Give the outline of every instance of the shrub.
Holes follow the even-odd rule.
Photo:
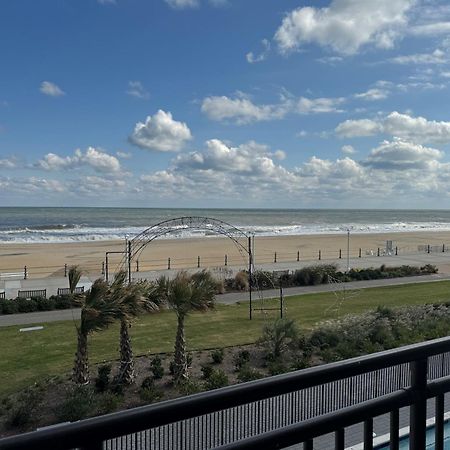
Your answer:
[[[102,415],[110,413],[116,411],[122,400],[122,397],[114,393],[110,392],[104,392],[96,396],[96,411],[97,415]]]
[[[228,385],[229,383],[228,377],[224,371],[220,369],[213,369],[212,372],[207,380],[206,379],[205,385],[208,390],[211,390],[220,388]]]
[[[21,428],[34,422],[38,408],[43,398],[43,394],[41,390],[36,387],[26,389],[20,393],[15,402],[9,403],[6,417],[5,426],[8,428]]]
[[[80,420],[89,416],[93,411],[95,403],[93,390],[87,386],[77,385],[68,389],[64,400],[56,410],[56,414],[59,421],[64,422],[70,421],[71,422]]]
[[[189,379],[183,381],[177,385],[177,387],[179,391],[182,395],[191,395],[199,392],[202,390],[200,384],[193,380]]]
[[[212,374],[214,370],[210,365],[202,365],[201,368],[203,380],[204,379],[206,380],[209,379]]]
[[[18,312],[23,313],[34,312],[38,310],[38,307],[36,299],[32,298],[31,299],[21,298],[17,298],[16,301],[18,309]]]
[[[150,369],[153,374],[153,378],[156,379],[161,379],[164,375],[164,369],[162,365],[162,361],[160,357],[158,356],[157,356],[152,359],[150,366]]]
[[[19,312],[18,305],[16,301],[14,300],[2,300],[1,302],[3,306],[2,311],[3,309],[3,314],[15,314]]]
[[[70,295],[62,295],[60,296],[56,296],[54,297],[55,301],[55,309],[68,309],[72,307],[72,303]]]
[[[53,297],[49,297],[51,298],[42,298],[37,302],[38,310],[41,311],[50,311],[55,309],[55,301]]]
[[[264,326],[262,336],[259,340],[259,344],[264,347],[267,359],[275,360],[279,358],[283,352],[287,351],[298,338],[299,336],[299,331],[295,323],[292,319],[288,319],[280,318]]]
[[[224,349],[222,348],[218,349],[216,349],[212,351],[210,355],[212,360],[213,364],[220,364],[223,362],[224,356]]]
[[[253,276],[255,283],[258,287],[260,289],[271,289],[275,287],[276,283],[276,281],[273,272],[258,270],[254,272]]]
[[[248,280],[248,276],[247,272],[243,271],[240,271],[235,275],[234,280],[233,288],[241,291],[245,291],[248,290],[249,286]]]
[[[175,364],[173,360],[171,362],[170,360],[169,367],[169,373],[172,377],[174,374],[175,368]]]
[[[234,360],[236,371],[239,371],[243,365],[248,363],[250,360],[250,355],[249,351],[245,350],[241,350],[236,356],[235,354]]]
[[[152,403],[158,400],[162,397],[162,392],[155,384],[154,380],[152,376],[147,376],[142,382],[140,392],[140,396],[142,400],[148,403]]]
[[[95,387],[97,392],[103,392],[107,390],[109,388],[110,382],[111,365],[109,364],[105,364],[98,367],[98,374],[96,379],[95,380]]]
[[[286,372],[289,371],[285,364],[278,360],[273,360],[268,363],[268,368],[270,375],[274,376],[275,375],[281,374]]]
[[[238,373],[237,379],[241,382],[246,382],[255,380],[265,377],[262,373],[255,369],[250,367],[248,364],[244,364],[240,369]]]

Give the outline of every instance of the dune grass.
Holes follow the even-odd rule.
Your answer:
[[[44,330],[23,333],[19,333],[19,326],[0,328],[1,355],[0,362],[0,371],[2,378],[0,385],[0,396],[16,391],[47,376],[70,373],[76,349],[76,338],[75,323],[71,321],[44,324]],[[285,298],[285,316],[297,320],[303,330],[310,329],[321,321],[352,313],[358,313],[372,309],[380,305],[397,306],[444,302],[450,300],[450,280],[440,282],[422,283],[376,288],[364,289],[354,293],[350,291],[344,301],[342,291],[337,296],[333,293],[311,294]],[[252,321],[248,321],[248,302],[243,302],[235,305],[218,305],[215,311],[204,313],[196,313],[189,316],[186,325],[186,335],[189,349],[194,350],[237,345],[255,342],[260,335],[263,324],[277,316],[276,310],[265,313],[254,312]],[[143,355],[151,353],[172,352],[176,327],[175,315],[168,310],[160,313],[142,316],[133,325],[131,332],[135,355]],[[119,335],[118,324],[105,331],[90,336],[90,364],[116,359],[118,355]],[[274,300],[264,300],[264,307],[274,307],[280,304]],[[261,307],[261,300],[255,300],[254,307]]]

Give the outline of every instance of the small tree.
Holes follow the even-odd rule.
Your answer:
[[[190,312],[195,311],[206,311],[214,306],[214,301],[217,284],[209,272],[203,271],[190,276],[185,272],[179,272],[175,278],[167,282],[167,287],[166,296],[169,306],[174,309],[177,316],[177,328],[173,366],[174,376],[174,380],[177,385],[188,379],[188,368],[185,335],[185,319]]]
[[[299,331],[294,321],[291,319],[280,318],[264,326],[262,336],[259,341],[259,344],[265,348],[268,357],[274,360],[278,359],[289,347],[292,344],[299,338]]]
[[[88,345],[88,336],[94,332],[103,330],[116,320],[120,318],[120,305],[116,302],[112,301],[107,283],[101,279],[97,279],[93,284],[86,296],[79,296],[75,297],[75,302],[81,307],[81,317],[79,325],[77,325],[77,350],[74,364],[73,375],[73,380],[78,384],[89,384]],[[73,280],[78,276],[76,268],[71,268]],[[71,288],[77,285],[71,282],[69,277],[69,283]]]

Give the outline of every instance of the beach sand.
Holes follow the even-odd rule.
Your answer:
[[[40,276],[63,275],[65,265],[78,265],[90,274],[100,274],[106,252],[122,252],[125,248],[125,241],[97,241],[80,243],[12,244],[0,244],[0,272],[21,272],[26,265],[30,275]],[[201,267],[217,267],[224,266],[226,254],[229,266],[245,266],[247,258],[244,252],[240,253],[231,239],[223,237],[204,237],[187,239],[156,239],[146,246],[138,258],[140,271],[166,269],[170,258],[171,269],[197,266],[199,256]],[[340,234],[266,237],[254,237],[254,252],[256,265],[274,262],[276,252],[277,262],[288,261],[296,261],[298,251],[301,260],[317,261],[320,249],[322,262],[338,258],[340,248],[344,259],[347,254],[347,233]],[[363,258],[367,254],[376,254],[379,247],[382,254],[386,248],[386,241],[392,240],[394,251],[397,246],[399,254],[417,253],[419,246],[433,245],[436,252],[444,244],[450,246],[450,232],[419,232],[376,234],[350,234],[350,257],[358,257],[360,247]],[[113,269],[124,255],[111,253],[109,257],[109,268]],[[247,241],[241,240],[240,245],[247,247]],[[133,260],[133,270],[136,270],[136,261]]]

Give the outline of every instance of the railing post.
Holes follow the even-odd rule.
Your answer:
[[[342,251],[343,250],[339,249],[339,259],[342,259]]]
[[[197,268],[200,268],[200,256],[198,256],[197,261]]]
[[[427,248],[427,252],[429,255],[430,251],[430,246],[428,243]]]
[[[228,264],[228,257],[229,256],[225,255],[224,265],[227,266]]]
[[[321,250],[319,250],[318,257],[319,260],[321,260]]]
[[[398,248],[396,245],[395,250],[395,254],[397,257],[398,253]]]
[[[24,269],[24,280],[27,280],[28,274],[27,270],[27,266],[25,264]]]
[[[428,359],[423,359],[421,360],[410,362],[411,380],[411,388],[414,398],[411,408],[410,415],[410,450],[422,450],[426,448],[426,428],[427,384],[427,379]]]
[[[443,244],[442,249],[443,254],[445,251],[445,244]]]
[[[168,260],[168,264],[167,269],[170,270],[171,268],[171,259],[169,256]]]
[[[139,260],[136,260],[136,272],[139,272]]]
[[[105,263],[106,262],[102,261],[102,265],[101,274],[104,275],[105,273]]]
[[[274,263],[277,263],[277,252],[275,252],[274,255]]]
[[[65,262],[64,267],[64,277],[67,277],[67,265]]]
[[[362,250],[363,249],[359,248],[359,258],[361,258]]]
[[[378,246],[377,253],[378,258],[380,255],[380,249]]]
[[[297,262],[301,261],[300,260],[300,253],[301,252],[297,251]]]

